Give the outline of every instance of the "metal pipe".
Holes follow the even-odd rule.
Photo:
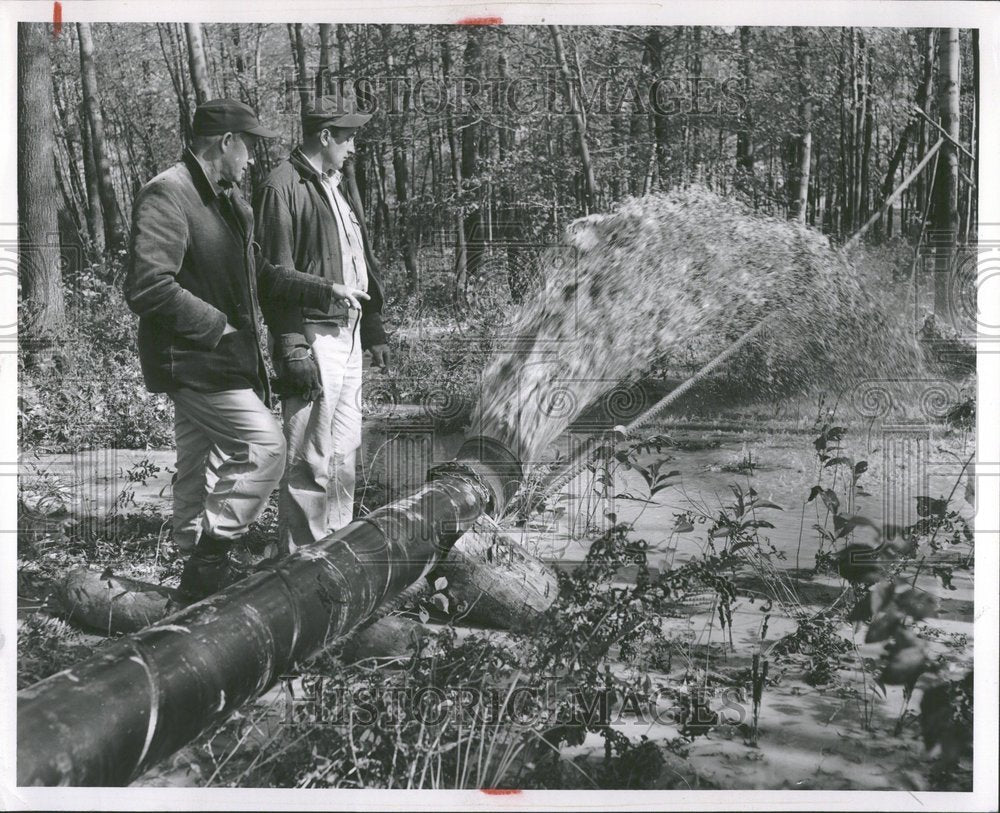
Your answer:
[[[708,362],[694,374],[668,393],[656,403],[624,427],[624,433],[629,433],[645,425],[656,417],[667,407],[689,391],[764,331],[769,320],[766,318],[749,330]],[[600,447],[607,442],[607,436],[589,440],[565,466],[554,473],[541,485],[540,496],[551,496],[572,481],[589,463]]]
[[[431,471],[427,482],[413,494],[384,507],[209,598],[113,644],[87,660],[18,693],[18,785],[124,785],[269,688],[284,673],[357,626],[381,604],[425,575],[482,513],[498,513],[518,488],[522,474],[518,459],[497,441],[476,437],[465,443],[455,460]]]

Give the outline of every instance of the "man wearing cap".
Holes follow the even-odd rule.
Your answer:
[[[381,317],[383,295],[358,203],[341,182],[343,163],[353,155],[355,131],[372,117],[358,112],[351,98],[337,95],[321,97],[303,116],[303,143],[294,149],[287,160],[274,169],[255,196],[256,226],[263,254],[272,263],[291,266],[322,279],[368,292],[359,314],[334,301],[328,308],[264,301],[262,307],[274,341],[274,360],[283,407],[284,428],[288,451],[287,467],[279,489],[279,550],[286,552],[309,544],[350,523],[353,515],[356,453],[361,443],[361,408],[362,352],[370,349],[373,367],[388,368],[389,354]]]
[[[141,367],[148,390],[167,393],[174,403],[177,464],[173,482],[173,525],[175,545],[189,556],[179,586],[188,601],[213,593],[234,578],[227,561],[230,548],[262,511],[284,468],[285,446],[282,431],[267,407],[268,381],[260,344],[258,295],[271,301],[327,310],[334,303],[359,310],[365,292],[294,270],[293,264],[280,269],[262,258],[253,239],[253,215],[237,188],[251,159],[254,138],[271,138],[276,134],[261,126],[253,109],[237,100],[221,99],[200,104],[194,115],[192,147],[184,152],[182,160],[148,182],[137,195],[133,211],[131,255],[125,285],[127,304],[140,316],[138,340]]]

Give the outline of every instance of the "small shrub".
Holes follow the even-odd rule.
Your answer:
[[[173,444],[173,407],[166,395],[149,393],[143,383],[137,352],[137,319],[128,309],[119,288],[105,281],[117,277],[116,268],[100,269],[92,267],[67,288],[66,310],[68,317],[60,346],[48,364],[25,366],[26,354],[18,354],[20,387],[18,418],[19,441],[22,448],[36,448],[55,453],[97,447],[136,448],[163,448]]]

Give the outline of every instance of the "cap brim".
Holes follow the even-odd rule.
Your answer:
[[[267,139],[278,137],[279,134],[260,125],[256,126],[256,127],[243,131],[248,134]]]

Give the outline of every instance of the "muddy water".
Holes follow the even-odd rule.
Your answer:
[[[692,430],[660,424],[648,431],[669,435],[676,445],[639,458],[644,466],[663,459],[661,471],[679,471],[673,485],[657,493],[651,503],[632,500],[649,496],[640,475],[620,466],[612,471],[614,485],[602,495],[590,472],[581,473],[551,504],[553,509],[532,518],[523,542],[545,559],[573,563],[584,556],[591,537],[608,526],[610,512],[620,522],[634,523],[635,534],[651,543],[651,565],[664,568],[700,553],[704,546],[704,525],[684,534],[675,531],[678,513],[714,516],[735,501],[731,486],[755,490],[761,498],[781,506],[783,510],[763,509],[758,516],[776,526],[759,533],[785,557],[779,564],[787,569],[811,569],[819,544],[813,524],[829,522],[820,500],[806,501],[812,486],[818,483],[844,494],[845,484],[819,469],[810,433]],[[127,450],[102,449],[62,455],[47,455],[22,461],[23,483],[44,490],[44,480],[59,482],[71,517],[102,516],[125,489],[133,492],[135,502],[125,513],[144,507],[170,514],[170,481],[175,459],[173,450]],[[430,467],[453,459],[465,437],[461,432],[439,432],[419,408],[397,408],[393,414],[367,418],[358,481],[359,500],[375,504],[403,496],[424,482]],[[958,454],[958,441],[943,439],[925,443],[913,460],[890,457],[892,438],[857,439],[847,436],[843,453],[870,465],[860,482],[871,496],[857,496],[854,511],[880,525],[887,520],[902,525],[915,521],[915,495],[947,496],[958,470],[954,460],[931,446],[950,446]],[[128,473],[146,459],[160,469],[143,483],[128,483]],[[867,529],[859,529],[857,541],[869,541]],[[914,478],[901,476],[912,468]]]
[[[759,514],[776,526],[760,533],[777,550],[772,563],[783,570],[811,569],[818,544],[811,524],[824,521],[822,506],[804,501],[819,474],[811,433],[719,432],[657,425],[650,431],[668,433],[676,443],[662,452],[664,469],[680,471],[677,484],[657,493],[652,503],[630,501],[626,495],[647,496],[641,476],[627,470],[615,472],[613,489],[606,499],[592,493],[588,475],[578,477],[554,505],[564,511],[539,514],[521,541],[557,567],[570,567],[582,557],[610,511],[652,544],[651,566],[667,567],[698,555],[706,546],[705,526],[696,524],[694,532],[675,533],[676,514],[691,510],[712,515],[734,500],[730,485],[751,488],[785,510],[767,509]],[[760,745],[748,748],[744,728],[746,704],[737,701],[733,719],[690,744],[687,757],[669,763],[662,778],[665,787],[711,785],[726,788],[925,790],[927,756],[912,724],[901,738],[891,733],[904,704],[900,687],[888,687],[886,698],[865,697],[863,678],[846,662],[838,672],[839,684],[817,688],[803,682],[801,663],[774,658],[760,714]],[[731,636],[723,636],[711,607],[694,607],[689,615],[669,619],[667,632],[684,653],[699,653],[695,664],[678,655],[673,672],[649,671],[654,684],[673,687],[684,684],[686,670],[693,668],[724,672],[746,668],[749,653],[764,650],[797,626],[788,608],[775,603],[764,631],[760,602],[750,603],[744,591],[734,608]],[[459,433],[439,433],[415,411],[366,422],[365,460],[358,486],[402,494],[423,481],[429,466],[452,458],[465,437]],[[168,512],[173,451],[101,451],[36,460],[38,467],[67,478],[77,510],[102,513],[124,485],[124,472],[145,458],[162,467],[145,485],[135,485],[137,504]],[[944,655],[956,676],[971,666],[973,593],[969,574],[956,573],[955,590],[945,592],[932,576],[920,575],[916,586],[940,596],[941,612],[927,623],[937,631],[928,641],[931,656]],[[900,460],[883,456],[888,441],[855,435],[845,438],[845,453],[870,465],[862,481],[872,496],[861,498],[856,509],[877,523],[887,518],[888,496],[898,484],[891,476]],[[936,447],[964,451],[955,439],[936,437],[926,448],[927,493],[948,495],[956,473],[953,461]],[[794,581],[797,605],[815,612],[845,589],[838,578],[830,575]],[[628,736],[667,741],[679,736],[666,708],[664,721],[623,717],[614,726]],[[566,756],[600,760],[604,741],[593,736]],[[878,657],[878,645],[864,645],[863,636],[845,623],[840,633],[856,642],[865,656]],[[965,648],[954,649],[948,636],[968,638]],[[649,454],[640,460],[646,466],[658,456]],[[755,465],[751,474],[743,464],[749,458]],[[909,706],[919,706],[920,687]],[[823,485],[833,485],[826,471]],[[148,783],[165,784],[161,776]],[[903,461],[916,469],[916,460]]]

